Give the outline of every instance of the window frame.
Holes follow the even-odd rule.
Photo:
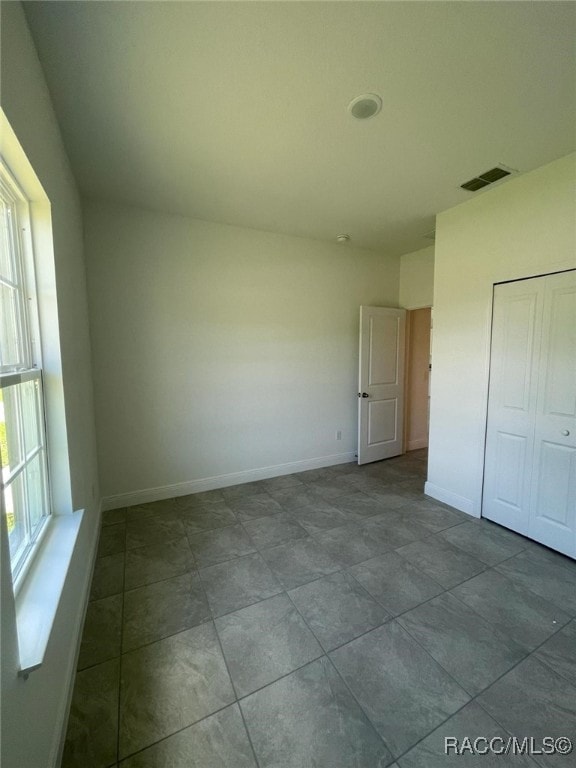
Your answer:
[[[5,487],[3,468],[1,486],[2,500],[6,502],[9,488],[14,487],[18,477],[24,478],[24,492],[26,496],[23,518],[23,543],[9,556],[15,594],[22,584],[41,542],[46,534],[53,513],[50,483],[50,472],[47,435],[46,402],[44,395],[38,299],[32,230],[31,203],[12,174],[4,158],[0,155],[0,197],[8,209],[9,223],[6,228],[10,276],[0,276],[1,282],[15,291],[17,344],[20,348],[18,359],[11,364],[0,363],[0,388],[3,393],[11,387],[23,387],[18,392],[14,392],[13,402],[17,403],[18,417],[18,441],[25,449],[11,473]],[[25,394],[24,386],[31,381],[35,381],[34,405],[37,433],[36,445],[31,451],[27,451],[25,435],[23,398]],[[38,465],[39,477],[38,485],[41,513],[38,520],[33,523],[30,501],[29,471],[37,457],[41,457]]]

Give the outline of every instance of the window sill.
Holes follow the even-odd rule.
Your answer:
[[[27,678],[28,674],[42,665],[77,539],[83,516],[83,510],[68,515],[54,516],[50,522],[39,551],[16,596],[16,619],[18,635],[20,666],[19,675]]]

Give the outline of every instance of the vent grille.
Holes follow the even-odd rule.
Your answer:
[[[479,178],[491,184],[511,174],[510,172],[500,167],[496,167],[488,171],[479,175]]]
[[[501,167],[495,167],[462,184],[461,188],[472,192],[477,191],[510,175],[511,175],[511,171],[506,170]]]

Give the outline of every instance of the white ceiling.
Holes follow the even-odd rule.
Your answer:
[[[576,80],[575,49],[576,3],[558,2],[53,2],[26,2],[26,13],[45,71],[75,174],[83,194],[215,221],[321,239],[334,239],[338,232],[350,233],[354,244],[399,255],[431,244],[422,237],[434,227],[434,214],[472,197],[458,185],[501,162],[523,173],[571,152],[575,148]],[[346,112],[349,101],[365,91],[382,95],[381,115],[361,123]]]

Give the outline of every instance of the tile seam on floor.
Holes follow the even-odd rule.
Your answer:
[[[153,742],[126,755],[121,758],[119,756],[117,762],[119,766],[127,760],[132,758],[136,755],[140,754],[152,747],[157,745],[190,728],[198,725],[213,716],[219,714],[228,708],[238,704],[238,700],[235,699],[234,701],[219,708],[197,720],[174,731]],[[116,764],[115,762],[114,767],[115,768]]]
[[[491,569],[496,567],[496,566],[513,558],[525,551],[529,548],[529,544],[518,551],[511,555],[508,555],[501,560],[495,563],[485,563],[487,567]],[[473,557],[474,557],[481,562],[480,558],[462,547],[457,543],[448,541],[448,543],[460,550],[464,553]],[[469,521],[464,521],[460,523],[461,525],[469,524]],[[472,518],[472,520],[482,520],[487,518]],[[439,535],[445,531],[441,531],[436,535]]]
[[[532,651],[531,651],[523,658],[516,663],[509,669],[493,681],[484,689],[477,694],[471,695],[466,692],[470,696],[470,700],[463,705],[434,728],[403,753],[394,759],[398,761],[438,729],[442,727],[448,720],[456,715],[467,706],[474,702],[479,706],[507,733],[509,733],[508,729],[503,726],[498,719],[484,708],[481,702],[477,700],[485,691],[515,669],[519,665],[528,659],[545,643],[566,626],[565,624],[554,632]],[[462,686],[456,681],[457,685]],[[423,648],[426,653],[430,654]],[[420,646],[421,644],[416,640]]]
[[[348,684],[328,654],[326,654],[328,661],[353,699],[372,727],[375,733],[382,742],[392,758],[392,762],[387,765],[391,766],[398,759],[395,756],[391,746],[388,742],[382,735],[374,722],[361,704],[354,692]]]
[[[497,570],[497,566],[494,566],[494,570],[501,576],[505,578],[514,585],[523,589],[549,604],[556,609],[568,615],[572,618],[576,618],[576,610],[565,607],[561,607],[556,603],[552,602],[548,597],[545,597],[520,580],[515,578],[512,574],[503,573]],[[509,562],[508,561],[502,561],[502,563],[498,563],[498,566],[505,562]]]
[[[477,560],[477,558],[472,558],[484,567],[479,571],[457,583],[447,587],[439,582],[438,580],[431,576],[421,568],[419,568],[428,578],[430,578],[440,585],[443,591],[448,591],[458,586],[491,569],[491,567]],[[410,544],[399,547],[394,550],[405,561],[418,568],[413,562],[403,555],[399,550],[405,547],[412,546],[410,545],[424,541],[431,537],[427,537],[426,539],[421,539],[415,542],[411,542]],[[460,550],[459,553],[466,554]],[[448,546],[452,546],[446,542]],[[435,536],[438,534],[432,534]]]
[[[220,649],[235,698],[233,701],[194,721],[141,748],[120,758],[119,742],[120,738],[120,730],[118,733],[118,740],[117,763],[119,764],[136,754],[138,754],[159,743],[166,740],[172,736],[200,723],[210,717],[223,711],[229,707],[239,703],[236,692],[220,642],[216,627],[213,619],[209,619],[201,625],[211,622],[219,644]],[[160,642],[166,638],[161,639],[132,650],[140,650],[140,648],[148,647],[156,642]],[[170,638],[188,631],[194,627],[169,635]],[[119,692],[119,705],[120,703],[120,690]],[[120,665],[122,663],[120,658]],[[131,651],[126,652],[130,653]],[[121,675],[120,682],[121,684]]]
[[[440,723],[411,746],[395,758],[396,763],[397,762],[407,755],[421,743],[431,736],[434,732],[444,726],[451,718],[456,716],[476,699],[472,698],[456,710]]]
[[[116,751],[116,762],[120,762],[120,753],[121,717],[121,712],[122,676],[122,651],[124,635],[124,617],[125,595],[125,589],[122,594],[122,604],[120,624],[121,633],[120,642],[119,670],[117,700],[117,728]],[[124,558],[124,585],[125,583],[125,578],[126,558]]]
[[[389,608],[380,600],[366,587],[360,582],[355,578],[354,574],[349,573],[349,569],[345,571],[354,579],[359,583],[362,588],[385,610],[390,614],[390,619],[395,620],[400,618],[406,614],[431,602],[444,594],[449,594],[456,599],[461,603],[466,606],[467,609],[471,611],[476,615],[483,621],[487,623],[492,627],[494,626],[491,622],[461,600],[455,595],[452,594],[452,590],[473,579],[490,569],[489,567],[485,570],[468,578],[454,586],[455,587],[446,588],[441,585],[432,578],[419,569],[418,567],[410,563],[414,568],[424,575],[424,576],[432,581],[434,581],[441,590],[441,592],[399,613],[395,614],[390,612]],[[560,628],[554,631],[550,637],[551,637],[570,623],[574,619],[570,618],[567,623],[562,624]],[[517,644],[517,642],[506,632],[502,630],[496,630],[494,631],[498,631],[505,635],[505,637],[509,639]],[[329,651],[331,652],[348,644],[349,643],[344,643]],[[356,638],[354,639],[358,639],[369,632],[373,631],[374,627],[373,629],[369,630]],[[353,568],[357,565],[361,565],[363,563],[359,563],[349,568]],[[534,651],[527,651],[527,655],[529,655]],[[381,626],[385,623],[388,623],[388,621],[383,623]],[[375,556],[379,557],[380,555]]]
[[[532,652],[519,647],[526,654],[517,662],[516,662],[500,675],[483,688],[478,693],[474,693],[468,690],[465,685],[455,677],[453,672],[446,668],[442,662],[435,658],[432,654],[423,644],[409,628],[398,622],[399,624],[422,649],[427,652],[430,657],[456,682],[459,687],[463,689],[466,694],[470,696],[471,701],[478,696],[504,675],[511,671],[516,666],[527,658]],[[488,621],[474,612],[477,617],[496,631]],[[514,640],[506,635],[506,637],[516,644]],[[439,595],[430,600],[433,600],[443,595]],[[421,607],[417,605],[414,610]],[[396,619],[401,618],[399,615]]]
[[[353,568],[375,558],[386,554],[390,552],[396,552],[396,550],[385,550],[385,551],[357,563],[355,563],[349,566],[341,566],[338,570],[328,574],[323,574],[312,580],[296,586],[288,588],[284,586],[275,574],[274,575],[278,582],[281,589],[275,596],[283,593],[287,593],[291,590],[296,589],[302,586],[306,586],[336,573],[346,573],[358,583],[369,595],[373,599],[389,614],[389,619],[377,626],[381,626],[391,620],[399,618],[405,614],[416,608],[424,605],[438,597],[444,593],[451,593],[452,590],[473,579],[483,573],[494,568],[496,566],[487,566],[484,570],[477,574],[475,574],[453,586],[446,588],[442,585],[438,583],[435,579],[424,572],[417,566],[407,561],[410,565],[422,574],[423,576],[432,581],[442,590],[442,592],[427,599],[408,609],[397,614],[391,612],[389,608],[365,586],[355,578],[353,574],[349,572],[351,568]],[[270,598],[270,596],[257,600],[239,608],[229,611],[225,613],[216,615],[210,606],[210,604],[206,592],[205,583],[202,577],[201,571],[208,568],[246,558],[261,553],[258,550],[257,552],[251,553],[215,564],[211,566],[205,566],[204,568],[196,569],[196,572],[200,579],[203,591],[206,597],[209,609],[211,613],[211,617],[204,620],[187,628],[153,640],[125,651],[122,648],[120,655],[121,656],[136,650],[140,649],[169,638],[188,630],[214,620],[218,618],[222,618],[243,609],[257,604]],[[141,589],[151,585],[160,583],[164,581],[168,581],[173,578],[177,578],[188,573],[193,574],[192,570],[183,573],[143,585],[139,587],[129,589],[117,594],[123,594],[122,609],[122,617],[124,610],[124,597],[127,592],[131,592],[137,589]],[[108,659],[95,663],[76,671],[82,671],[85,669],[89,669],[104,661],[109,661],[120,657],[118,656],[113,656]],[[544,598],[530,590],[529,591],[537,597],[547,603],[552,607],[557,607]],[[348,641],[328,651],[331,652],[340,648],[352,641]],[[518,586],[514,581],[503,574],[499,574],[504,578],[511,582],[513,585]],[[354,639],[358,639],[375,628],[372,628],[354,638]],[[476,614],[481,618],[492,626],[490,622],[480,614]],[[562,628],[573,619],[570,617],[569,621],[559,627]],[[275,546],[281,546],[281,544],[265,548],[263,548],[266,549],[271,549]],[[508,633],[503,632],[507,637],[513,640]],[[475,613],[478,613],[469,606],[466,606]],[[512,555],[509,559],[511,559],[517,555]],[[456,595],[451,595],[457,599],[458,599]],[[99,598],[103,600],[108,598]],[[123,625],[122,627],[122,636],[123,634]],[[438,534],[430,534],[434,536]],[[116,595],[106,596],[111,597]],[[527,653],[532,653],[532,650]],[[317,636],[313,633],[315,638]]]
[[[117,552],[104,555],[97,558],[98,561],[104,558],[123,553],[124,554],[145,548],[145,547],[171,543],[181,538],[185,538],[186,534],[185,533],[180,536],[176,538],[171,538],[166,541],[156,542],[151,542],[133,547],[129,548],[125,548]],[[104,528],[108,528],[111,526],[104,526]]]
[[[204,581],[202,580],[202,576],[199,574],[206,594],[208,605],[212,615],[213,620],[219,619],[244,609],[258,604],[263,601],[287,592],[287,591],[276,577],[274,573],[271,571],[280,588],[279,592],[273,594],[259,599],[247,604],[221,614],[215,615],[215,613],[211,607]],[[235,558],[238,560],[243,558]]]
[[[183,629],[180,629],[167,635],[157,638],[145,643],[121,652],[120,657],[122,657],[149,647],[154,644],[159,643],[179,635],[206,624],[214,621],[214,617],[210,615],[210,617],[198,623],[192,625]]]
[[[241,713],[244,726],[249,739],[257,766],[259,764],[257,759],[248,728],[247,728],[242,709],[238,703],[243,699],[269,686],[290,675],[308,665],[326,656],[334,669],[335,668],[328,654],[350,643],[388,623],[397,619],[414,609],[431,601],[443,594],[447,593],[458,600],[456,596],[451,594],[451,591],[462,584],[463,584],[490,570],[495,570],[495,567],[512,559],[521,553],[529,550],[532,540],[527,539],[524,547],[517,552],[492,564],[483,562],[478,558],[479,563],[485,566],[483,570],[475,574],[453,586],[447,587],[438,583],[435,579],[419,569],[417,566],[407,561],[414,568],[427,578],[437,584],[440,590],[440,594],[436,595],[401,613],[395,615],[391,615],[382,623],[368,630],[354,638],[328,651],[326,651],[302,614],[298,609],[291,597],[288,595],[290,601],[308,629],[317,640],[321,648],[324,652],[314,660],[292,670],[288,673],[246,695],[239,699],[229,671],[228,665],[221,643],[217,629],[216,632],[228,674],[231,681],[236,698],[235,702],[238,706]],[[189,569],[180,574],[176,574],[169,577],[145,584],[139,585],[128,590],[125,587],[125,578],[126,562],[124,565],[124,579],[123,587],[121,591],[122,596],[122,611],[121,626],[123,631],[123,619],[125,599],[126,592],[141,588],[189,573],[193,574],[195,570],[199,577],[205,593],[204,582],[201,576],[201,571],[214,566],[251,556],[258,553],[262,558],[261,552],[269,549],[288,544],[292,541],[298,541],[303,539],[289,539],[264,547],[258,547],[253,541],[245,527],[245,523],[249,523],[253,520],[260,520],[269,517],[275,517],[283,513],[287,513],[291,517],[295,509],[301,509],[309,505],[303,505],[303,507],[296,507],[292,509],[288,509],[284,508],[280,511],[272,515],[264,515],[260,517],[244,521],[238,520],[228,526],[223,526],[205,531],[201,531],[191,535],[202,535],[202,533],[219,530],[239,524],[242,526],[245,533],[253,543],[256,548],[256,552],[248,553],[239,557],[235,557],[205,566],[202,568]],[[446,718],[445,722],[458,713],[462,709],[482,695],[486,690],[497,683],[501,678],[510,673],[520,664],[524,662],[529,658],[537,653],[543,645],[564,629],[573,619],[572,614],[569,614],[570,618],[565,623],[561,625],[537,646],[526,653],[518,662],[513,665],[500,676],[491,682],[486,688],[474,695],[470,693],[455,679],[455,683],[466,692],[467,695],[470,696],[470,700],[450,716]],[[403,547],[398,547],[394,549],[383,550],[383,551],[351,565],[343,565],[332,573],[345,573],[351,578],[379,605],[389,614],[389,609],[365,587],[349,571],[350,569],[361,565],[366,562],[377,557],[384,555],[389,552],[395,552],[401,557],[403,556],[396,551]],[[564,609],[551,602],[546,598],[534,591],[529,587],[519,582],[508,576],[497,571],[499,574],[514,586],[522,588],[552,607],[564,612]],[[393,511],[410,505],[412,500],[407,499],[406,503],[391,510],[384,510],[368,518],[362,518],[360,522],[351,520],[343,524],[346,525],[353,523],[360,526],[374,518],[386,512]],[[412,634],[412,633],[398,622],[396,623],[421,647],[423,651],[453,679],[454,679],[451,673],[443,667],[443,665],[434,658],[421,644]],[[465,521],[461,520],[437,531],[430,531],[427,536],[414,540],[421,541],[428,539],[431,535],[442,538],[440,535],[446,531],[470,521]],[[120,705],[122,657],[125,653],[120,652],[120,670],[118,698],[118,727],[117,750],[117,758],[119,758],[120,722]],[[294,521],[304,532],[307,538],[314,540],[317,544],[321,546],[321,542],[315,540],[320,536],[324,533],[334,529],[335,528],[326,529],[321,531],[311,532],[294,520]],[[288,589],[295,589],[301,586],[305,586],[328,577],[333,574],[322,574],[315,578],[296,587],[286,588],[282,582],[278,583],[282,590],[277,594],[288,594]],[[408,752],[415,748],[420,742],[427,738],[436,730],[441,727],[443,723],[441,723],[424,736],[407,750],[396,758],[398,760]],[[210,621],[215,625],[214,618],[221,618],[250,606],[243,606],[242,608],[231,611],[218,617],[214,617],[213,612],[210,608],[213,617],[195,626],[200,626]],[[354,695],[347,685],[345,681],[342,681],[350,693],[374,729],[376,730],[374,725],[359,703]],[[470,555],[466,550],[456,544],[445,539],[443,539],[444,542],[465,554]],[[208,715],[195,723],[190,724],[179,730],[183,730],[227,708],[224,707]],[[126,547],[122,551],[124,554],[149,545],[144,544],[137,547],[133,547],[129,549]],[[509,731],[491,714],[487,713],[505,732]],[[138,649],[157,642],[160,642],[167,638],[160,638],[144,645],[138,647]],[[256,605],[261,602],[271,598],[262,598],[249,605]],[[330,500],[320,496],[319,500],[323,501],[333,506]],[[494,628],[492,623],[477,613],[490,627]],[[175,734],[171,734],[153,743],[158,743]],[[360,489],[359,491],[370,497],[370,492]],[[466,607],[476,615],[476,611],[469,606]],[[119,553],[110,553],[101,556],[102,558],[113,554],[121,554]],[[185,534],[188,542],[190,538],[186,530]],[[564,567],[569,568],[569,564],[560,563]],[[510,636],[505,632],[501,632],[506,637]],[[180,632],[177,632],[165,637],[170,637]],[[85,667],[86,670],[98,665],[92,665],[92,667]],[[341,680],[342,679],[336,668],[335,670]],[[340,524],[334,528],[342,527]],[[181,633],[188,630],[180,630]],[[407,476],[407,480],[412,479]],[[385,744],[387,743],[380,737]],[[269,569],[271,567],[267,562]],[[106,598],[97,598],[101,600]],[[483,706],[483,711],[486,711]],[[130,653],[131,651],[125,652]]]
[[[565,624],[553,633],[541,643],[537,647],[505,673],[492,682],[489,687],[474,697],[474,701],[482,695],[491,687],[500,681],[504,677],[512,672],[517,667],[532,657],[546,643],[562,630],[568,624]],[[508,733],[510,733],[506,727],[498,720],[496,716],[487,710],[480,701],[475,702],[504,730]],[[536,660],[549,669],[551,668],[538,658]],[[576,685],[567,681],[572,687],[576,689]],[[564,679],[563,676],[556,672],[556,674]],[[555,670],[550,671],[555,672]]]
[[[370,724],[376,735],[382,742],[392,757],[392,762],[387,765],[391,766],[394,761],[394,757],[391,749],[359,702],[333,662],[330,658],[328,653],[325,652],[316,658],[296,668],[290,672],[238,699],[238,706],[242,712],[241,702],[247,698],[271,686],[297,672],[325,658],[331,666],[336,674],[367,720]]]
[[[263,547],[258,545],[246,528],[246,524],[257,520],[266,519],[273,519],[283,514],[289,514],[289,512],[283,511],[272,515],[266,516],[263,518],[257,518],[247,521],[241,521],[241,524],[245,532],[259,553],[261,550],[288,543],[291,541],[298,541],[311,536],[297,521],[291,519],[290,522],[298,526],[305,536],[291,537],[280,541],[274,544],[270,544]]]
[[[479,573],[475,574],[469,578],[445,590],[451,594],[453,590],[472,580],[477,577],[490,571],[495,571],[500,576],[510,583],[514,587],[529,593],[543,602],[552,609],[559,611],[569,617],[568,621],[561,625],[562,627],[566,626],[572,620],[576,619],[576,615],[572,615],[549,600],[536,593],[504,574],[497,571],[495,566],[487,568]],[[453,595],[467,606],[473,610],[469,605],[455,595]],[[488,619],[482,616],[482,614],[479,614],[486,622]]]
[[[257,758],[256,751],[253,744],[251,735],[245,720],[244,714],[240,705],[240,700],[238,696],[238,692],[232,676],[226,655],[223,647],[221,638],[215,620],[213,622],[214,630],[220,650],[225,666],[235,697],[235,703],[239,710],[247,737],[249,741],[256,765],[259,768],[259,762]]]
[[[292,597],[287,589],[286,594],[296,611],[301,618],[305,625],[312,634],[316,640],[323,652],[322,656],[328,656],[329,651],[326,650],[320,639],[316,634],[303,614],[299,609]],[[297,589],[300,587],[296,587],[293,589]],[[329,576],[334,574],[328,574]],[[300,586],[306,586],[305,584]],[[319,579],[315,581],[319,581]]]
[[[340,673],[338,669],[330,657],[330,654],[358,640],[368,634],[375,631],[392,622],[396,622],[400,629],[405,629],[395,620],[399,617],[391,616],[379,625],[370,629],[349,641],[338,646],[326,652],[322,655],[326,657],[346,687],[350,694],[356,702],[358,706],[370,723],[375,732],[384,744],[386,748],[389,752],[393,759],[391,764],[395,762],[409,750],[396,757],[388,743],[380,733],[376,726],[346,681]],[[465,690],[452,675],[445,670],[449,676],[459,688],[462,688],[466,694],[470,696],[470,700],[457,710],[458,711],[469,704],[475,698]],[[451,714],[444,721],[434,728],[421,739],[422,740],[432,733],[445,722],[457,712]],[[295,607],[312,633],[313,631],[308,625],[305,618],[300,612],[296,604],[292,600],[291,596],[288,594],[289,599],[293,602]],[[424,647],[417,641],[416,641],[425,653],[431,658],[434,663],[438,663]],[[317,638],[322,648],[323,647],[319,639]],[[408,749],[413,749],[414,745]],[[351,573],[350,576],[354,578]]]
[[[175,573],[165,577],[161,578],[132,587],[126,588],[124,589],[124,593],[131,592],[164,582],[189,574],[193,574],[195,572],[199,575],[199,570],[194,564],[194,567],[185,570],[180,573]]]
[[[229,558],[202,566],[198,566],[198,571],[219,565],[250,556],[250,555],[259,554],[259,550],[256,549],[252,552],[248,552],[244,554],[234,557]],[[198,561],[195,556],[196,563]],[[225,530],[223,529],[217,529],[220,530]]]
[[[197,569],[199,573],[203,570],[235,561],[236,560],[240,560],[260,553],[259,549],[253,552],[249,552],[245,554],[238,556],[230,558],[207,565],[199,567]]]
[[[376,602],[389,614],[388,619],[375,627],[371,628],[360,634],[351,640],[342,643],[326,652],[327,654],[337,650],[352,642],[359,639],[365,635],[392,621],[400,618],[406,614],[429,603],[444,594],[449,594],[456,599],[476,615],[484,622],[494,629],[502,634],[511,641],[518,644],[508,633],[503,630],[496,630],[491,622],[461,600],[456,595],[452,595],[451,590],[471,580],[487,571],[484,571],[469,578],[453,587],[447,589],[438,584],[442,591],[439,593],[397,614],[391,613],[385,604],[375,596],[360,582],[356,579],[352,573],[345,569],[333,573],[346,573],[358,583],[368,594]],[[291,590],[285,590],[289,597],[304,620],[306,621],[304,617],[301,613],[289,594],[289,592],[299,588],[302,586],[307,586],[311,584],[333,575],[335,574],[326,574],[314,580],[290,589]],[[569,618],[567,622],[563,624],[557,629],[547,638],[542,642],[545,642],[575,619]],[[517,663],[520,663],[527,658],[534,651],[526,651],[526,656]],[[461,687],[463,687],[461,683],[454,681]],[[424,575],[428,578],[433,581],[432,577],[428,577],[425,573]],[[434,661],[442,666],[435,658]],[[412,566],[418,570],[417,566]],[[425,651],[430,655],[429,651]],[[317,638],[319,643],[321,641]],[[447,669],[446,672],[450,674]],[[524,650],[520,645],[519,647]],[[539,645],[535,650],[540,647]],[[473,694],[467,694],[471,696]],[[352,568],[356,566],[351,566]],[[408,633],[412,636],[410,632]]]

